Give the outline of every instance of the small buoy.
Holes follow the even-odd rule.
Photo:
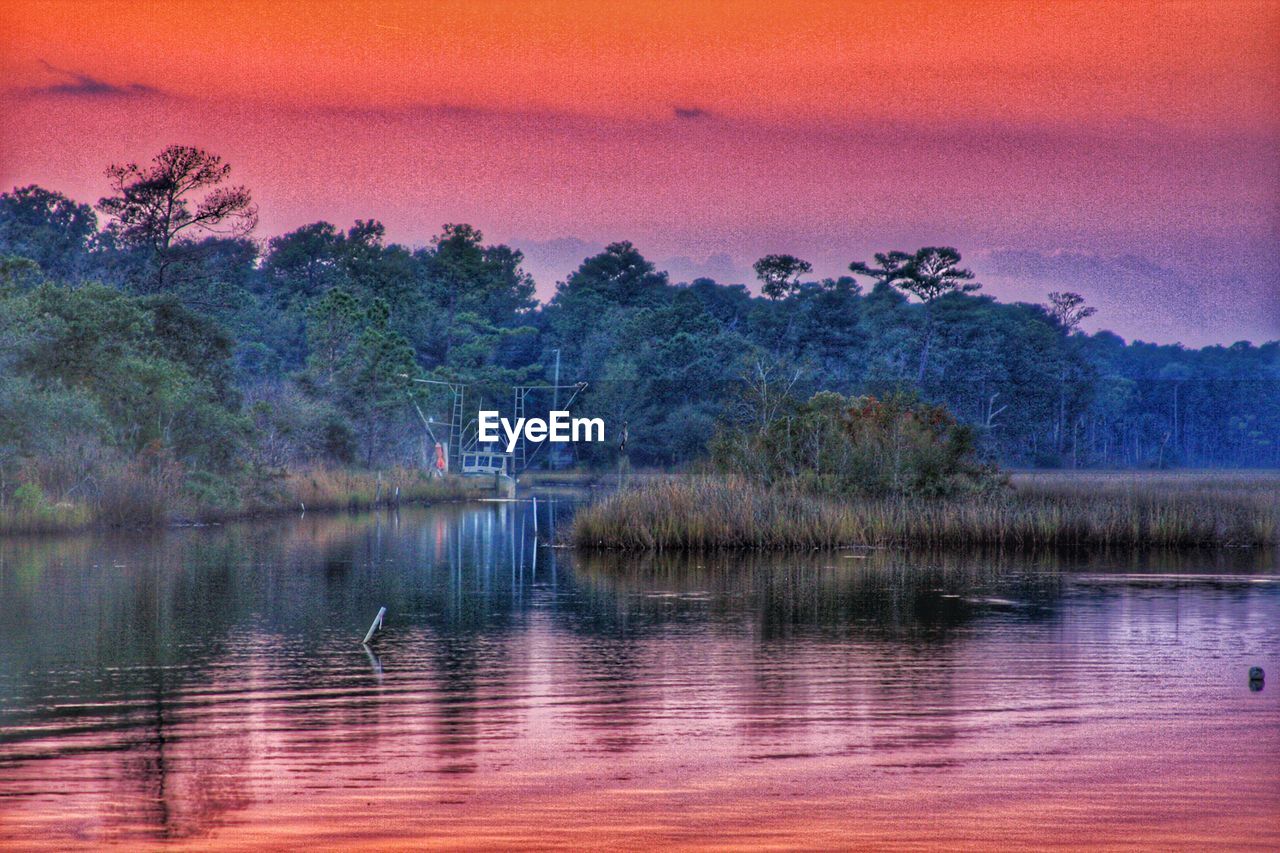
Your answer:
[[[1264,671],[1261,667],[1256,666],[1249,668],[1249,680],[1252,682],[1260,682],[1264,681],[1265,675]]]

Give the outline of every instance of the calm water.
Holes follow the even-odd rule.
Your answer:
[[[884,552],[693,559],[585,558],[537,544],[566,522],[566,507],[542,501],[536,538],[529,503],[452,506],[377,516],[329,516],[167,533],[0,542],[0,844],[25,847],[174,844],[186,848],[277,846],[605,847],[680,846],[1026,846],[1280,847],[1280,574],[1273,556],[1015,561],[976,557],[928,559]],[[369,653],[358,642],[380,604],[388,607],[386,629]],[[1249,665],[1264,665],[1272,682],[1256,693],[1246,683]]]

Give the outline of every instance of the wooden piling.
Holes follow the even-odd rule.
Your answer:
[[[383,605],[379,610],[362,641],[362,644],[368,645],[373,637],[375,632],[382,627],[386,609]]]

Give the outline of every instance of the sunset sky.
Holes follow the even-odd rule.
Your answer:
[[[272,3],[2,3],[0,21],[0,188],[38,183],[91,203],[104,193],[108,163],[147,159],[168,143],[198,144],[223,156],[260,202],[262,238],[323,218],[345,227],[356,218],[380,218],[395,241],[422,244],[446,222],[466,221],[525,250],[544,296],[580,258],[612,240],[629,239],[682,280],[705,272],[722,281],[746,281],[751,261],[765,252],[796,252],[830,275],[874,251],[946,243],[960,248],[991,292],[1005,299],[1042,300],[1046,289],[1079,289],[1101,308],[1093,323],[1131,337],[1198,344],[1280,336],[1280,3],[992,3],[630,2]]]

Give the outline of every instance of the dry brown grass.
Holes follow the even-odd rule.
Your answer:
[[[84,528],[90,524],[92,517],[90,509],[82,504],[60,503],[33,508],[6,507],[0,511],[0,536],[7,535],[50,533]]]
[[[156,527],[184,520],[217,521],[285,513],[346,509],[363,509],[401,504],[472,499],[493,493],[493,482],[483,479],[433,478],[415,469],[394,469],[379,472],[321,469],[283,472],[269,483],[269,487],[256,489],[249,497],[238,496],[232,490],[232,499],[210,502],[180,492],[176,486],[127,468],[103,477],[92,499],[22,507],[12,502],[0,508],[0,535],[61,532],[93,527]]]
[[[466,479],[459,477],[434,478],[417,469],[396,468],[381,472],[355,471],[336,469],[318,469],[288,472],[279,485],[279,495],[260,510],[275,507],[293,510],[305,505],[306,509],[329,509],[366,508],[378,505],[473,498],[493,493],[492,482],[486,479]]]
[[[1182,472],[1175,474],[1122,473],[1024,474],[1015,476],[1012,488],[997,496],[947,499],[859,498],[840,500],[766,490],[737,479],[699,477],[670,479],[615,493],[578,511],[572,531],[573,542],[582,547],[651,550],[695,550],[729,548],[802,549],[853,545],[929,547],[1001,547],[1033,549],[1073,546],[1186,548],[1211,546],[1254,547],[1275,545],[1280,528],[1280,473]]]

